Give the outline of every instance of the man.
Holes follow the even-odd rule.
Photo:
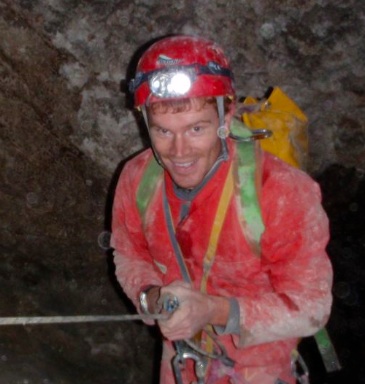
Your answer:
[[[143,114],[148,128],[152,146],[127,163],[120,177],[114,200],[112,231],[112,245],[115,250],[116,275],[125,292],[141,313],[162,313],[167,315],[157,322],[164,339],[160,383],[235,383],[254,384],[295,383],[291,365],[292,353],[301,337],[313,334],[326,323],[330,312],[332,272],[325,250],[328,239],[328,220],[321,206],[319,187],[309,176],[266,153],[262,154],[261,188],[255,188],[255,182],[250,175],[257,175],[260,168],[251,153],[244,161],[240,156],[245,144],[237,142],[230,137],[230,130],[237,124],[234,119],[235,94],[232,75],[227,58],[216,44],[201,38],[189,36],[172,36],[157,41],[141,56],[131,88],[134,93],[135,105]],[[161,306],[166,298],[177,298],[178,308],[169,314]],[[190,340],[189,345],[199,345],[198,351],[192,350],[193,358],[184,360],[183,351],[186,345],[180,340]],[[223,347],[230,360],[220,358],[219,346]],[[173,372],[172,361],[186,364],[176,364]]]

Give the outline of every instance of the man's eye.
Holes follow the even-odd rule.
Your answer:
[[[196,126],[192,128],[193,132],[196,132],[197,133],[202,131],[202,127],[200,126]]]
[[[169,134],[169,130],[164,128],[155,128],[155,132],[160,135],[167,135]]]

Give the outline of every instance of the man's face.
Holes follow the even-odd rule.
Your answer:
[[[217,110],[215,105],[206,103],[203,107],[193,102],[191,108],[186,111],[174,113],[169,111],[149,113],[149,119],[150,135],[154,149],[168,172],[177,185],[183,188],[194,188],[200,183],[215,162],[221,151],[221,142],[217,135],[217,130],[219,126],[219,120]],[[228,115],[225,119],[229,119]]]

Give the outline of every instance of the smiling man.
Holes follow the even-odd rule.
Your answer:
[[[170,107],[170,111],[165,112],[164,105],[160,107],[160,111],[155,104],[152,113],[149,114],[150,137],[156,153],[164,167],[178,186],[187,189],[191,189],[199,185],[212,168],[222,150],[222,144],[217,135],[217,130],[219,126],[219,121],[216,104],[209,103],[204,99],[191,99],[182,111],[175,110],[173,106]],[[231,113],[226,115],[225,123],[228,127],[231,117]]]
[[[117,279],[140,313],[165,315],[157,322],[164,339],[160,384],[210,383],[263,384],[295,383],[294,354],[299,338],[313,334],[326,323],[330,312],[332,272],[325,250],[329,235],[327,218],[321,206],[321,198],[318,186],[309,176],[265,152],[255,156],[251,134],[234,119],[235,94],[231,69],[222,49],[211,41],[191,36],[173,36],[156,41],[141,57],[131,88],[135,98],[135,106],[144,115],[152,146],[127,163],[120,176],[114,199],[112,233]],[[236,126],[246,138],[237,143],[229,133]],[[172,312],[169,307],[171,300],[175,304]],[[145,323],[155,324],[152,318]]]

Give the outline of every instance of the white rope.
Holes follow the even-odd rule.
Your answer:
[[[150,315],[140,315],[136,314],[134,315],[98,315],[62,316],[56,316],[12,317],[0,317],[0,326],[13,325],[23,325],[46,324],[54,324],[77,323],[97,322],[126,321],[153,320],[162,320],[167,318],[168,316],[162,314]]]

